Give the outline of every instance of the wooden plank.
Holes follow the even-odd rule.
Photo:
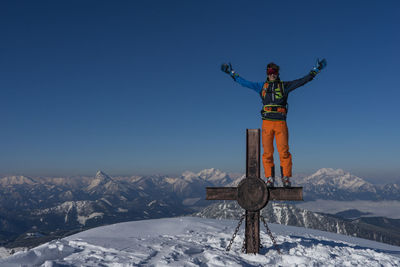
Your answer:
[[[257,254],[259,253],[260,235],[260,228],[259,224],[260,220],[260,211],[256,211],[254,212],[250,211],[246,211],[246,223],[245,234],[246,244],[245,248],[247,254],[252,253]]]
[[[260,129],[246,129],[246,179],[250,179],[255,181],[260,179]],[[260,220],[260,211],[252,211],[246,210],[246,226],[245,230],[246,248],[245,246],[246,253],[259,253],[260,235],[259,218]],[[264,192],[266,193],[266,201],[264,207],[268,201],[268,192]],[[243,195],[239,197],[245,198],[249,197],[250,201],[252,198],[249,196]],[[263,197],[259,195],[260,199]],[[251,192],[247,192],[248,195]]]
[[[206,200],[237,200],[237,187],[207,187],[206,190]]]
[[[247,129],[246,132],[246,178],[260,178],[260,129]]]
[[[292,187],[288,188],[282,187],[272,187],[274,188],[269,188],[269,200],[290,201],[302,201],[303,199],[303,194],[302,187]]]

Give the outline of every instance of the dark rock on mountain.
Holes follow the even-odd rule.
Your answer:
[[[308,228],[348,235],[386,243],[394,245],[400,245],[400,220],[380,218],[371,219],[365,218],[354,220],[348,220],[336,217],[331,215],[311,212],[303,209],[296,208],[295,206],[283,203],[270,203],[260,212],[267,222]],[[239,220],[241,215],[246,212],[234,201],[224,202],[216,203],[207,207],[199,212],[191,215],[204,218],[225,219],[234,219]]]
[[[349,209],[351,210],[347,210],[336,213],[335,216],[345,219],[352,219],[359,218],[359,217],[371,214],[372,213],[366,212],[362,212],[356,209]]]

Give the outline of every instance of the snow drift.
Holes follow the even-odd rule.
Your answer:
[[[284,255],[278,254],[263,228],[260,234],[263,247],[259,255],[249,255],[241,253],[244,232],[243,225],[229,253],[225,249],[237,224],[236,220],[221,220],[186,217],[138,221],[115,224],[96,228],[59,240],[55,240],[25,252],[20,252],[0,261],[1,266],[97,266],[250,266],[278,265],[283,266],[345,266],[349,265],[358,266],[400,266],[400,247],[375,242],[367,240],[297,227],[286,226],[271,224],[270,227]]]

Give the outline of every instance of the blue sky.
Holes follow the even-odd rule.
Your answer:
[[[400,143],[398,67],[400,40],[398,32],[400,4],[396,1],[159,1],[1,1],[0,6],[0,151],[0,174],[49,175],[93,175],[98,169],[113,174],[178,174],[185,170],[197,171],[213,167],[229,172],[245,172],[245,128],[261,128],[260,110],[261,102],[257,94],[235,83],[219,69],[222,62],[230,62],[239,74],[251,81],[264,81],[266,64],[272,60],[281,66],[281,79],[292,80],[304,76],[313,66],[317,57],[326,57],[329,66],[311,82],[291,93],[289,100],[290,109],[288,119],[291,152],[294,159],[294,172],[312,172],[322,167],[339,168],[375,179],[400,179],[399,157]]]

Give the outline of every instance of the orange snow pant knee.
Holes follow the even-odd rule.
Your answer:
[[[263,120],[262,129],[262,141],[264,153],[263,153],[262,157],[265,175],[265,177],[275,176],[274,169],[274,161],[273,157],[274,151],[273,141],[275,136],[277,148],[279,153],[282,175],[290,177],[292,176],[292,157],[289,151],[288,138],[288,130],[287,126],[286,121],[277,121]]]

